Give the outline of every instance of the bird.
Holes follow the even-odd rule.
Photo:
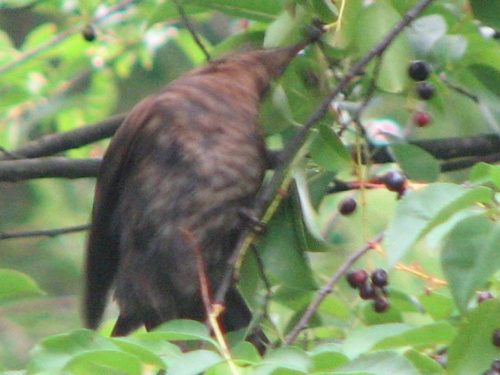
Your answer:
[[[211,290],[216,290],[221,283],[228,259],[245,224],[244,210],[251,209],[262,183],[268,163],[264,135],[258,124],[260,103],[272,79],[279,77],[291,61],[311,40],[306,40],[292,46],[235,53],[207,63],[170,82],[162,91],[139,102],[129,113],[117,131],[104,155],[97,177],[90,229],[86,249],[83,315],[85,326],[91,329],[98,329],[112,290],[119,309],[119,314],[111,336],[125,336],[143,325],[149,331],[172,319],[189,319],[203,321],[207,318],[200,291],[199,268],[195,260],[197,250],[201,255]],[[249,326],[252,314],[236,286],[232,284],[226,295],[224,311],[220,319],[221,328],[228,333]]]

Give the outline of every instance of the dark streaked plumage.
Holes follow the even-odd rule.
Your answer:
[[[104,157],[97,182],[87,254],[84,314],[86,326],[95,329],[100,323],[110,290],[114,287],[120,315],[113,331],[114,336],[124,335],[144,324],[148,330],[170,319],[181,318],[205,320],[205,313],[201,299],[193,242],[188,237],[195,240],[202,254],[212,290],[216,290],[222,278],[227,259],[242,228],[241,209],[250,207],[261,184],[266,167],[264,139],[258,126],[260,99],[268,87],[270,79],[279,76],[304,44],[281,49],[249,52],[230,56],[192,71],[169,84],[160,94],[143,100],[130,113],[117,132]],[[239,293],[234,286],[228,293],[222,323],[227,332],[247,326],[252,316]]]

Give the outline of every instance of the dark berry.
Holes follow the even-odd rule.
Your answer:
[[[385,312],[390,306],[390,304],[388,300],[384,298],[377,298],[374,303],[373,306],[375,312],[380,313]]]
[[[496,347],[500,347],[500,329],[496,329],[492,337],[492,342]]]
[[[350,286],[355,289],[360,287],[366,283],[368,279],[368,275],[366,271],[364,270],[352,270],[354,271],[350,271],[347,275],[347,280]]]
[[[87,25],[82,31],[82,35],[85,40],[90,42],[95,40],[96,36],[95,28],[91,25]]]
[[[427,79],[430,74],[432,70],[430,64],[426,62],[421,60],[416,60],[418,61],[414,61],[409,65],[408,70],[408,74],[413,80],[418,81],[423,81]]]
[[[424,127],[428,125],[432,120],[432,118],[430,114],[426,112],[422,111],[416,111],[413,115],[412,119],[413,123],[414,123],[420,127]]]
[[[433,84],[428,82],[419,82],[416,89],[418,94],[420,98],[424,100],[428,100],[434,96],[435,92],[435,88]]]
[[[492,299],[494,298],[492,294],[489,292],[483,291],[478,294],[477,299],[478,303],[480,303],[486,300]]]
[[[355,210],[357,206],[357,201],[352,198],[347,198],[340,202],[338,206],[338,208],[339,212],[343,215],[348,215],[352,214]]]
[[[386,186],[388,190],[400,193],[403,193],[405,189],[407,180],[405,175],[400,171],[390,171],[385,175],[380,178],[380,179]]]
[[[371,279],[374,285],[378,287],[383,287],[387,285],[388,283],[388,275],[386,271],[384,270],[379,268],[379,269],[374,270],[371,275]]]
[[[500,372],[500,360],[494,360],[491,365],[491,369],[495,371]]]
[[[375,289],[375,288],[372,283],[368,282],[366,282],[366,283],[360,286],[359,289],[359,293],[360,297],[364,300],[368,300],[373,299],[377,296]]]

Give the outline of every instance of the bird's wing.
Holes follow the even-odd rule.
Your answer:
[[[114,212],[119,201],[123,182],[130,171],[130,156],[140,132],[152,125],[152,117],[156,115],[152,108],[155,104],[154,99],[149,98],[141,102],[132,110],[118,130],[110,144],[103,159],[97,179],[90,232],[87,247],[87,252],[85,276],[86,280],[83,313],[86,326],[93,329],[97,328],[105,308],[108,293],[116,273],[120,256],[119,251],[119,238],[113,227]]]

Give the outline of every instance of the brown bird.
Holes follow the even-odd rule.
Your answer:
[[[227,260],[245,223],[240,211],[250,208],[261,185],[267,164],[264,139],[258,124],[260,101],[267,89],[271,79],[281,75],[290,61],[308,42],[280,49],[255,51],[231,55],[194,70],[167,85],[160,94],[147,98],[134,107],[115,135],[104,157],[97,181],[87,253],[84,316],[86,326],[95,329],[100,323],[111,287],[120,310],[112,336],[122,336],[143,325],[149,330],[170,319],[183,318],[205,321],[206,316],[200,294],[199,273],[196,263],[196,249],[201,253],[211,289],[216,291],[223,276]],[[226,308],[220,321],[225,331],[233,331],[248,326],[252,314],[234,285],[226,295]]]

